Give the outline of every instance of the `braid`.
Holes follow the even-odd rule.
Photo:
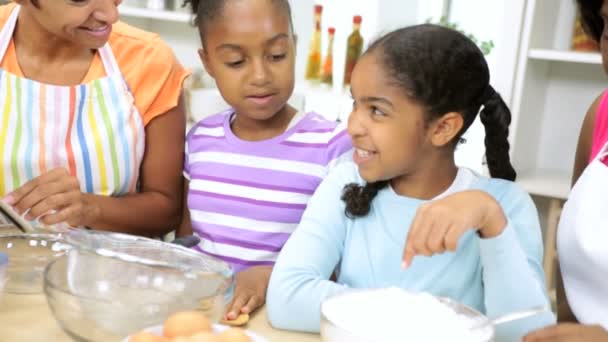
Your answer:
[[[495,93],[485,101],[484,106],[480,114],[480,118],[485,128],[486,135],[485,136],[486,158],[491,177],[514,181],[516,177],[516,173],[510,161],[509,150],[510,146],[508,141],[509,127],[511,120],[511,113],[499,93]]]
[[[381,189],[385,188],[389,182],[387,181],[381,181],[373,183],[367,183],[364,187],[354,183],[349,184],[344,187],[341,199],[345,202],[346,206],[345,211],[345,215],[350,218],[363,217],[367,215],[371,208],[371,203]]]

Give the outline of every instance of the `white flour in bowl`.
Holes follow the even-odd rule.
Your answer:
[[[413,293],[397,288],[362,291],[356,291],[332,298],[323,303],[322,310],[325,317],[336,326],[352,333],[352,334],[370,341],[406,341],[410,342],[437,341],[468,342],[485,342],[490,340],[492,335],[492,329],[471,330],[470,327],[479,323],[480,318],[476,319],[457,312],[434,296],[424,293]]]

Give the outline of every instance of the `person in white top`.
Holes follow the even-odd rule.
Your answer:
[[[573,187],[562,213],[558,230],[559,271],[557,278],[558,324],[532,333],[525,338],[524,342],[555,341],[583,341],[604,342],[608,341],[608,198],[606,194],[608,190],[608,92],[604,92],[593,103],[587,113],[580,133],[573,174]],[[583,25],[590,36],[600,44],[604,69],[608,74],[608,29],[605,24],[608,19],[608,0],[577,0],[581,15]]]

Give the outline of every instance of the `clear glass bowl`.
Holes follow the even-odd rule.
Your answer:
[[[134,331],[160,324],[172,313],[184,310],[201,310],[213,321],[218,321],[231,294],[233,283],[233,272],[228,264],[184,247],[155,240],[127,235],[77,230],[64,235],[66,242],[73,246],[69,252],[48,265],[44,275],[44,289],[52,312],[64,330],[74,339],[80,341],[118,341]]]
[[[61,234],[8,234],[6,235],[0,235],[0,253],[8,254],[9,262],[6,271],[6,283],[3,292],[17,294],[38,294],[43,292],[43,272],[47,264],[65,253],[67,246],[61,242]]]
[[[377,339],[361,336],[338,325],[331,321],[324,313],[322,303],[321,318],[321,324],[320,328],[321,340],[325,342],[341,342],[345,341],[354,342],[375,342]],[[477,326],[489,321],[487,317],[474,309],[449,298],[441,297],[435,297],[440,301],[453,309],[456,313],[464,316],[470,320],[473,326]],[[480,336],[479,340],[471,341],[466,342],[493,342],[495,333],[493,325],[487,325],[481,330],[475,331],[475,336]],[[383,289],[354,289],[328,298],[324,303],[333,299],[343,296],[358,295],[380,290]],[[358,300],[353,296],[352,300]],[[411,342],[421,342],[412,340]],[[436,328],[441,328],[441,325]]]

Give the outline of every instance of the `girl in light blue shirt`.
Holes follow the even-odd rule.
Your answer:
[[[352,161],[338,166],[322,183],[310,201],[300,224],[281,252],[271,277],[267,300],[269,319],[274,327],[305,331],[319,331],[321,302],[328,297],[351,288],[373,288],[394,286],[451,298],[475,308],[491,317],[539,305],[549,306],[541,264],[542,242],[537,212],[528,194],[512,182],[516,175],[509,159],[508,128],[511,118],[510,112],[500,96],[489,84],[489,71],[482,53],[474,43],[458,32],[434,25],[419,25],[398,30],[388,34],[373,44],[356,65],[352,75],[351,87],[354,103],[347,127],[356,149]],[[481,107],[481,120],[486,130],[486,157],[491,177],[487,178],[454,164],[454,151],[462,135],[472,123]],[[515,341],[533,329],[551,324],[556,320],[551,312],[498,327],[497,341]],[[329,280],[335,269],[338,281]]]

